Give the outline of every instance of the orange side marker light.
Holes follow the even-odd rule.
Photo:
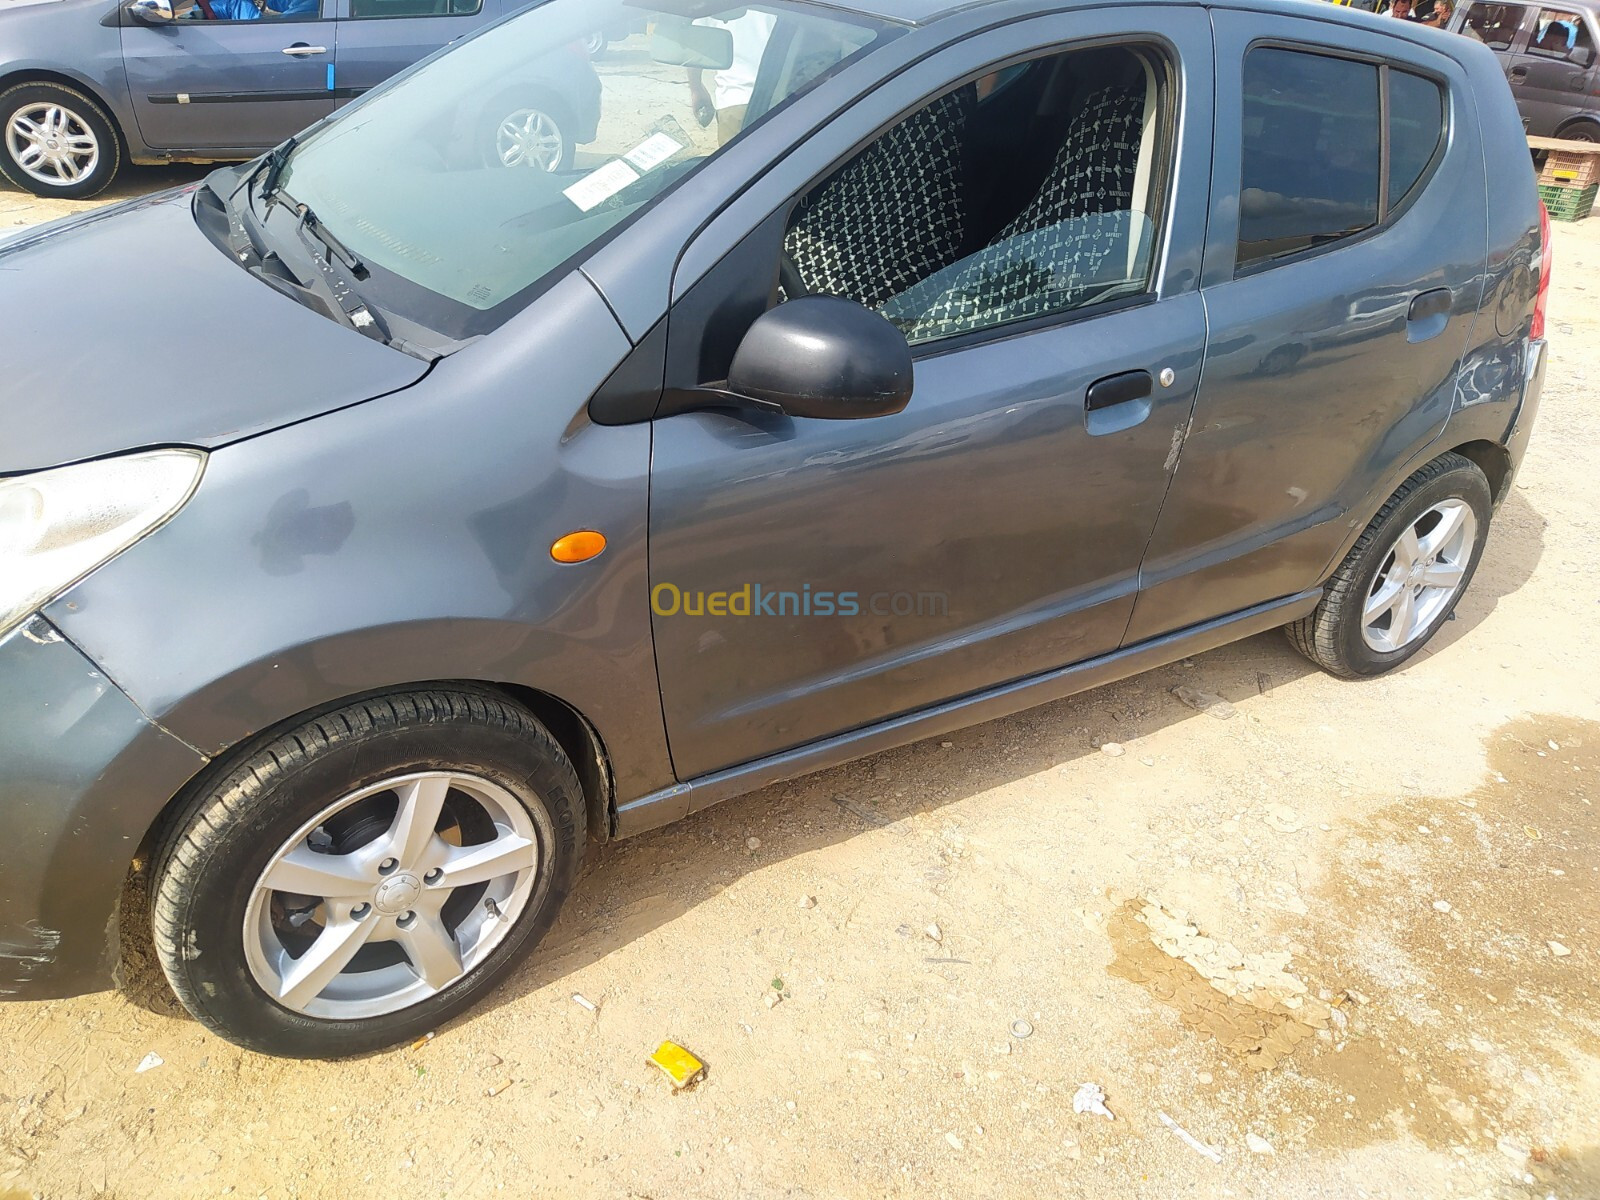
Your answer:
[[[606,549],[607,541],[603,534],[596,531],[584,530],[570,533],[558,539],[551,547],[551,556],[556,562],[564,564],[576,564],[589,561],[599,556]]]

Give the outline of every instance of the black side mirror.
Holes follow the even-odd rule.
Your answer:
[[[836,297],[814,296],[796,299],[768,311],[753,324],[740,345],[730,369],[727,391],[793,416],[826,419],[855,419],[892,415],[905,409],[913,392],[913,363],[910,348],[903,334],[885,318],[855,302]]]

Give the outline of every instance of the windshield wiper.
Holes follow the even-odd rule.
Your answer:
[[[308,253],[314,268],[314,290],[320,293],[327,306],[353,330],[389,345],[391,337],[386,321],[361,296],[359,284],[369,276],[366,267],[318,219],[309,206],[297,203],[285,193],[278,192],[277,201],[297,212],[296,233]]]
[[[359,280],[366,280],[370,276],[363,261],[344,245],[341,240],[323,225],[308,205],[297,205],[301,218],[301,228],[319,241],[331,256],[336,258]]]

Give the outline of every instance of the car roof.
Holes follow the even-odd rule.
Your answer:
[[[924,26],[952,16],[993,10],[997,19],[1018,19],[1034,13],[1042,14],[1084,8],[1105,8],[1103,0],[976,0],[810,0],[813,4],[906,25]],[[1334,24],[1362,26],[1374,21],[1384,21],[1384,30],[1409,34],[1410,30],[1396,30],[1393,23],[1359,9],[1315,0],[1191,0],[1195,7],[1220,8],[1287,15]],[[1171,0],[1118,0],[1119,5],[1171,7]],[[1600,0],[1561,0],[1572,7],[1594,8]],[[1538,0],[1507,0],[1528,5]],[[1470,0],[1459,0],[1457,7],[1466,7]]]

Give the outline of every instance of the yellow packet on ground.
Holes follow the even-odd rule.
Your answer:
[[[664,1041],[647,1061],[663,1071],[672,1083],[674,1090],[682,1090],[702,1078],[705,1073],[705,1065],[685,1048],[671,1041]]]

